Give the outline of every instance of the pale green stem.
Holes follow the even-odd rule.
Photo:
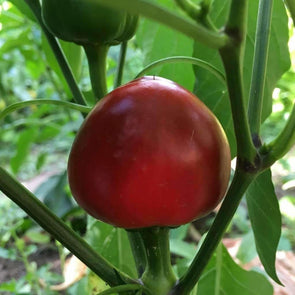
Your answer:
[[[207,28],[202,25],[190,20],[175,13],[176,12],[169,11],[163,7],[158,5],[147,0],[119,0],[115,1],[103,0],[96,0],[97,2],[113,8],[120,9],[127,11],[134,14],[139,14],[143,16],[154,20],[165,25],[190,37],[197,41],[202,43],[210,47],[214,48],[218,48],[222,47],[231,42],[230,38],[227,35],[220,32],[215,32]]]
[[[271,26],[271,21],[273,4],[273,0],[261,0],[259,3],[259,7],[257,24],[255,44],[254,62],[252,72],[252,76],[250,92],[248,115],[249,119],[251,133],[255,144],[258,146],[260,143],[259,136],[260,134],[261,118],[263,103],[264,88],[265,84],[267,65],[268,53],[270,36]]]

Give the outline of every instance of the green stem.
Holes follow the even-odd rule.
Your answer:
[[[197,22],[204,25],[207,28],[216,32],[218,31],[212,22],[209,16],[210,6],[211,6],[211,2],[205,1],[207,2],[203,1],[198,5],[197,5],[189,0],[175,0],[175,1],[182,10],[186,12],[187,15]]]
[[[145,67],[144,69],[139,72],[135,78],[142,76],[147,72],[155,68],[166,64],[181,63],[186,63],[196,65],[201,67],[209,71],[217,77],[221,82],[226,83],[225,77],[223,73],[209,63],[200,59],[192,57],[182,56],[172,56],[174,57],[169,57],[157,60],[158,61],[153,62]]]
[[[237,168],[236,172],[233,179],[227,194],[217,215],[208,233],[197,254],[189,268],[186,272],[180,279],[174,289],[169,295],[187,295],[192,290],[199,279],[203,270],[206,266],[221,240],[221,239],[234,215],[239,204],[246,190],[255,177],[255,175],[246,173]]]
[[[142,276],[143,273],[146,267],[147,261],[146,251],[145,250],[142,238],[139,232],[135,230],[128,230],[127,232],[132,252],[134,257],[137,270],[139,277]]]
[[[145,287],[146,287],[150,290],[152,294],[162,295],[166,295],[171,289],[175,284],[176,279],[172,269],[171,262],[169,244],[169,228],[152,227],[154,228],[147,228],[140,231],[146,250],[147,258],[147,265],[141,279]]]
[[[246,161],[250,161],[253,165],[256,154],[256,151],[252,141],[251,135],[246,113],[243,84],[242,72],[241,68],[242,64],[239,51],[235,48],[225,48],[220,51],[221,56],[223,61],[226,73],[227,78],[227,82],[231,106],[235,133],[237,145],[237,154]]]
[[[215,32],[211,30],[204,27],[203,25],[199,24],[177,14],[147,0],[119,0],[115,1],[103,0],[96,0],[97,2],[116,9],[121,9],[134,14],[140,14],[145,17],[152,19],[184,34],[210,47],[215,48],[219,48],[224,46],[230,42],[230,38],[225,34],[219,32]]]
[[[267,145],[263,146],[260,150],[260,152],[262,159],[262,166],[264,170],[268,168],[279,159],[283,157],[291,148],[295,143],[295,104],[294,104],[286,125],[276,139]]]
[[[202,12],[200,5],[197,5],[188,0],[175,0],[175,1],[180,8],[184,11],[194,20],[200,19],[199,18]]]
[[[260,134],[261,117],[263,102],[264,89],[266,74],[268,53],[271,27],[271,21],[273,4],[273,0],[261,0],[259,3],[259,7],[257,24],[255,45],[254,62],[252,72],[252,78],[251,83],[249,105],[248,114],[250,126],[251,133],[253,139],[258,139]]]
[[[121,44],[120,53],[118,69],[116,78],[115,83],[115,88],[119,87],[122,83],[124,67],[126,56],[127,50],[127,46],[128,42],[126,41]]]
[[[119,285],[123,283],[135,283],[137,282],[118,270],[101,256],[92,248],[77,234],[52,212],[29,191],[13,177],[7,173],[4,169],[0,167],[0,190],[20,207],[42,227],[54,237],[90,268],[94,272],[111,286]]]
[[[92,88],[94,93],[94,95],[97,101],[104,97],[107,92],[106,68],[107,56],[108,51],[110,46],[105,45],[83,45],[85,51],[87,56],[89,66],[89,70]]]
[[[126,284],[128,285],[124,285],[111,288],[104,291],[96,295],[106,295],[115,294],[120,293],[118,294],[125,292],[123,293],[130,291],[143,290],[148,295],[152,295],[147,289],[140,285],[132,284]],[[152,294],[154,295],[156,294]]]
[[[245,163],[250,162],[251,166],[255,166],[256,150],[253,144],[246,112],[243,76],[243,64],[244,46],[246,34],[248,0],[233,0],[232,3],[229,19],[224,31],[235,41],[219,50],[225,69],[230,100],[237,144],[237,154],[239,158],[245,161]]]
[[[44,24],[41,15],[41,8],[39,0],[24,0],[30,8],[34,14],[40,25],[57,60],[60,67],[67,82],[72,93],[74,99],[77,103],[82,105],[86,105],[85,99],[82,93],[79,88],[75,78],[65,56],[59,43],[55,37],[50,33]]]
[[[59,100],[45,99],[33,99],[35,100],[31,100],[20,102],[14,103],[8,106],[1,112],[0,113],[0,120],[1,120],[5,117],[12,112],[25,107],[37,104],[45,104],[58,105],[63,107],[72,109],[77,110],[83,113],[89,113],[92,109],[89,107],[64,101]]]

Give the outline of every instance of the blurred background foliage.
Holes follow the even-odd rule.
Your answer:
[[[0,122],[0,165],[7,169],[23,182],[28,183],[42,174],[47,181],[39,181],[37,185],[33,185],[35,194],[59,216],[81,234],[89,233],[85,237],[115,263],[120,264],[119,258],[114,256],[114,249],[123,233],[113,231],[109,226],[96,223],[77,207],[70,194],[65,173],[68,153],[76,133],[83,120],[79,112],[51,105],[40,105],[27,107],[12,113]],[[38,25],[32,16],[27,17],[11,3],[21,3],[17,0],[11,2],[0,0],[0,112],[7,106],[13,103],[34,99],[49,99],[74,101],[46,40]],[[44,245],[52,244],[51,238],[45,233],[16,206],[0,194],[0,259],[20,260],[25,264],[26,275],[17,281],[13,280],[4,283],[0,281],[0,290],[9,294],[56,294],[56,292],[45,288],[41,290],[36,278],[41,277],[49,283],[60,282],[60,276],[50,271],[48,266],[39,267],[28,259]],[[274,180],[283,218],[283,230],[279,250],[294,251],[295,243],[294,233],[295,229],[295,155],[294,149],[273,167]],[[276,136],[285,124],[294,102],[295,92],[295,44],[294,29],[290,22],[290,41],[289,46],[293,65],[278,82],[273,94],[273,113],[268,117],[263,125],[263,140],[270,141]],[[155,38],[162,39],[164,33],[153,36],[153,30],[147,30],[147,23],[141,23],[138,36],[129,43],[124,74],[124,82],[131,81],[147,62],[179,52],[183,55],[192,53],[193,45],[185,38],[180,43],[185,47],[172,50],[170,45],[159,49],[159,56],[148,55],[144,50],[146,43]],[[198,239],[211,223],[213,214],[210,218],[196,222],[194,229],[186,225],[171,233],[171,249],[175,256],[176,270],[179,274],[185,269],[195,252],[196,246],[190,242]],[[245,202],[242,202],[227,232],[227,237],[233,238],[240,237],[242,241],[237,256],[241,263],[247,263],[257,256]],[[62,46],[78,82],[90,105],[94,104],[91,90],[86,58],[80,47],[61,41]],[[108,58],[107,79],[109,90],[113,87],[120,50],[119,45],[111,48]],[[162,75],[172,75],[181,69],[185,86],[193,88],[194,84],[191,78],[192,66],[176,64],[164,69]],[[87,284],[83,279],[79,284],[67,290],[67,294],[89,294],[84,292],[90,285],[98,284],[97,280],[89,275]],[[54,245],[62,262],[68,253],[58,245]],[[108,244],[98,242],[97,236],[108,238]],[[125,271],[132,273],[135,266],[125,265]],[[168,34],[165,41],[175,40]],[[150,39],[142,39],[145,34],[150,34]],[[98,235],[93,235],[96,230]]]

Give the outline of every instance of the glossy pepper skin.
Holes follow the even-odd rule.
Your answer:
[[[82,45],[95,45],[99,44],[108,45],[113,45],[122,41],[126,41],[134,35],[137,24],[137,16],[132,16],[124,12],[105,7],[93,0],[42,0],[42,16],[45,24],[52,34],[63,40],[73,42]]]
[[[129,229],[142,228],[154,226],[178,226],[193,221],[214,209],[226,192],[230,173],[230,152],[227,140],[221,126],[211,111],[196,97],[191,93],[172,81],[156,77],[143,77],[118,88],[109,94],[98,103],[86,119],[78,133],[71,150],[68,165],[69,184],[73,195],[82,208],[96,218],[112,225]]]

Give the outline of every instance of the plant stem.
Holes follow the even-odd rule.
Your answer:
[[[34,14],[40,25],[45,35],[63,73],[66,80],[72,93],[74,99],[77,103],[82,105],[86,105],[85,99],[82,93],[79,88],[75,78],[65,56],[59,43],[55,37],[50,33],[44,24],[41,15],[41,8],[39,0],[24,0],[30,8]]]
[[[227,78],[227,82],[231,106],[234,125],[235,134],[237,145],[237,154],[246,161],[247,160],[254,164],[254,160],[256,155],[256,151],[252,141],[248,122],[246,112],[243,84],[241,67],[242,65],[240,58],[240,54],[236,47],[231,49],[227,48],[222,50],[221,54],[225,69]]]
[[[186,0],[175,0],[175,1],[180,8],[184,11],[194,20],[200,19],[199,18],[202,12],[201,6],[191,2],[192,1]]]
[[[124,67],[126,56],[127,50],[127,46],[128,42],[126,41],[124,41],[121,45],[120,51],[119,64],[117,72],[117,74],[115,82],[115,88],[119,87],[122,83]]]
[[[275,162],[279,159],[283,157],[291,148],[295,143],[295,104],[294,104],[286,125],[276,139],[267,145],[261,147],[260,152],[262,159],[262,165],[263,169],[267,169]]]
[[[194,3],[189,0],[175,0],[175,1],[182,10],[195,21],[203,25],[207,28],[213,31],[217,32],[216,28],[212,22],[209,16],[210,7],[211,3],[203,1],[199,4],[198,5]]]
[[[145,17],[152,19],[184,34],[191,38],[208,46],[214,48],[220,48],[224,46],[230,42],[230,38],[225,34],[219,32],[215,32],[211,30],[206,28],[202,25],[187,19],[177,14],[147,0],[119,0],[115,1],[103,0],[96,0],[97,2],[113,8],[124,10],[130,13],[135,14],[140,14]]]
[[[145,287],[146,287],[150,290],[152,294],[162,295],[166,295],[171,289],[174,285],[176,281],[176,279],[172,269],[171,262],[169,244],[169,228],[154,227],[152,228],[146,228],[139,231],[141,235],[145,246],[147,257],[147,265],[141,279]]]
[[[85,51],[87,56],[89,68],[91,83],[94,94],[97,101],[104,97],[107,92],[106,68],[107,54],[110,46],[104,45],[83,45]]]
[[[249,119],[251,133],[253,139],[258,139],[260,134],[261,117],[263,102],[264,89],[266,74],[268,54],[271,27],[271,21],[273,4],[273,0],[261,0],[259,3],[259,7],[257,24],[255,45],[254,62],[252,72],[252,76],[250,92],[248,115]],[[257,145],[260,143],[258,141]]]
[[[235,41],[219,50],[225,69],[230,100],[237,144],[237,153],[238,157],[247,163],[247,166],[251,165],[255,167],[256,150],[253,144],[250,132],[249,124],[247,119],[245,101],[243,76],[243,72],[242,68],[243,64],[244,46],[246,33],[248,0],[233,0],[229,18],[224,31]]]
[[[142,76],[147,72],[159,66],[162,66],[166,64],[181,63],[186,63],[196,65],[201,67],[207,70],[217,77],[221,82],[226,83],[225,77],[223,73],[218,69],[207,62],[197,58],[185,56],[173,56],[171,57],[163,58],[151,63],[151,64],[147,65],[144,69],[139,72],[135,78]]]
[[[142,291],[144,290],[143,286],[132,284],[126,284],[128,285],[124,285],[111,288],[104,291],[96,295],[113,295],[118,293],[121,294],[121,293],[128,294],[126,293],[127,291],[129,295],[130,294],[129,291],[133,291],[142,290]],[[146,294],[149,295],[150,293]],[[148,291],[147,289],[146,291]],[[140,294],[142,294],[141,292]]]
[[[134,257],[138,275],[140,277],[143,273],[146,267],[147,262],[147,258],[145,249],[142,238],[139,232],[135,230],[128,230],[127,233],[129,240],[132,252]]]
[[[41,226],[49,233],[67,248],[101,278],[111,286],[115,286],[123,283],[137,283],[137,282],[118,270],[101,256],[92,248],[77,234],[70,228],[59,218],[53,213],[29,191],[14,178],[10,175],[2,168],[0,166],[0,190],[20,207]]]
[[[255,174],[249,174],[242,171],[238,167],[235,174],[228,192],[216,217],[205,239],[192,263],[189,268],[179,281],[173,290],[169,295],[188,295],[200,278],[201,274],[221,240],[223,235],[233,216],[246,190],[255,177]]]
[[[72,109],[77,110],[83,113],[88,113],[92,110],[90,109],[92,108],[78,104],[71,103],[66,101],[57,100],[49,99],[32,99],[34,100],[29,100],[21,102],[14,103],[8,106],[1,112],[0,113],[0,120],[1,120],[5,117],[12,112],[25,107],[37,104],[45,104],[58,105],[63,107]]]
[[[252,181],[256,176],[258,170],[255,166],[255,161],[257,153],[252,141],[249,125],[247,120],[245,102],[242,69],[247,22],[248,0],[233,0],[231,6],[229,18],[224,31],[232,38],[233,42],[226,45],[219,50],[225,69],[232,111],[235,133],[237,144],[237,166],[234,177],[227,194],[217,215],[201,247],[188,270],[180,279],[178,283],[170,295],[188,295],[198,281],[209,260],[213,254],[234,214],[244,193]]]

